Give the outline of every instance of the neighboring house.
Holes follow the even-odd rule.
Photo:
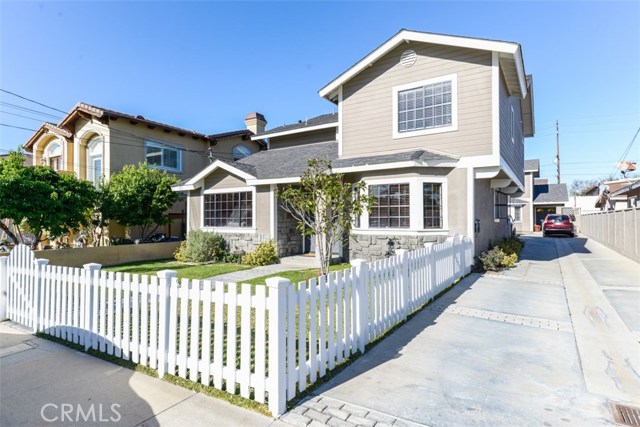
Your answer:
[[[33,162],[32,155],[31,153],[23,152],[24,160],[24,166],[32,166]],[[0,154],[0,159],[6,159],[9,155],[10,154]]]
[[[154,167],[164,170],[180,179],[187,176],[192,176],[218,157],[233,160],[259,151],[264,143],[250,140],[253,133],[250,126],[256,119],[248,117],[246,122],[248,129],[209,135],[150,120],[140,115],[135,116],[79,102],[58,124],[44,123],[26,143],[23,148],[33,154],[33,165],[44,164],[62,172],[73,173],[78,177],[97,183],[102,179],[108,180],[112,174],[121,170],[123,166],[146,161]],[[185,232],[184,225],[185,200],[175,204],[169,212],[171,224],[158,230],[174,236],[182,236]],[[112,237],[123,237],[126,231],[117,224],[110,224],[109,233]],[[136,230],[131,230],[133,239],[137,237]]]
[[[606,181],[601,186],[597,187],[598,191],[595,206],[599,211],[614,210],[620,210],[637,206],[638,194],[638,188],[640,188],[640,178],[625,179]]]
[[[298,182],[310,159],[331,159],[335,172],[341,172],[349,182],[364,181],[377,202],[370,213],[363,214],[353,232],[356,238],[337,250],[345,256],[371,259],[383,257],[391,249],[414,249],[428,242],[440,242],[457,232],[474,239],[476,253],[487,248],[489,243],[509,234],[508,199],[524,194],[524,138],[534,135],[532,77],[525,74],[520,44],[402,30],[320,90],[319,94],[338,108],[338,112],[260,132],[251,139],[267,139],[269,149],[234,162],[220,159],[173,189],[188,192],[188,228],[216,231],[226,236],[233,250],[249,250],[264,239],[276,239],[281,256],[313,251],[313,246],[303,239],[292,217],[282,209],[276,195],[280,187]]]
[[[510,213],[514,221],[514,225],[517,232],[530,232],[534,231],[534,225],[540,225],[548,213],[549,214],[562,213],[562,208],[569,205],[569,198],[566,184],[562,183],[558,184],[549,184],[547,179],[539,178],[540,174],[540,163],[538,159],[532,159],[524,161],[525,183],[525,191],[522,196],[509,200],[510,208]]]

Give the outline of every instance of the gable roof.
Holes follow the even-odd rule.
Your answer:
[[[262,138],[278,136],[321,129],[336,127],[338,126],[338,113],[328,113],[308,119],[298,121],[298,123],[284,125],[270,129],[260,134],[258,134],[252,137],[253,140]]]
[[[542,184],[534,185],[534,192],[533,203],[536,204],[561,203],[568,202],[569,199],[566,184]]]
[[[414,31],[403,29],[318,91],[321,96],[333,102],[336,97],[338,88],[402,43],[411,42],[428,43],[498,52],[501,64],[505,73],[505,78],[510,93],[523,98],[527,95],[528,87],[520,44],[512,42],[448,35]]]
[[[58,124],[44,123],[40,127],[23,147],[27,150],[31,150],[33,146],[42,134],[50,131],[56,133],[66,132],[70,137],[73,133],[73,129],[71,125],[80,118],[95,118],[105,123],[109,118],[114,119],[124,119],[129,121],[134,124],[144,124],[151,128],[159,128],[168,131],[173,131],[182,136],[188,135],[196,139],[214,142],[222,138],[243,135],[254,135],[250,130],[241,130],[209,135],[156,121],[147,119],[141,115],[136,116],[129,114],[88,104],[80,101]],[[258,142],[264,145],[263,141]]]

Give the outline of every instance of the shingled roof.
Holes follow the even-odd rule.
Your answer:
[[[536,204],[563,203],[569,200],[567,188],[566,184],[540,184],[538,185],[534,185],[534,196],[533,203]]]
[[[284,125],[270,129],[261,134],[256,135],[260,137],[267,137],[272,134],[296,130],[304,130],[302,129],[323,125],[329,125],[333,124],[338,125],[338,113],[328,113],[330,114],[325,114],[308,119],[298,121],[297,123]]]

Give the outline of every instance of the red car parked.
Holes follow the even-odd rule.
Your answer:
[[[573,238],[575,234],[574,229],[574,225],[570,216],[569,215],[553,214],[548,214],[542,224],[542,228],[543,236],[545,237],[552,234],[565,234]]]

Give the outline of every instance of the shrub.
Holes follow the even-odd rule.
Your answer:
[[[272,240],[268,240],[261,243],[251,252],[242,257],[242,263],[252,266],[261,266],[273,264],[279,261],[276,244]]]
[[[510,237],[502,240],[495,245],[500,248],[505,254],[510,255],[515,254],[517,259],[521,251],[524,246],[524,242],[516,237]]]
[[[479,256],[479,258],[485,271],[498,271],[502,269],[504,260],[506,254],[498,247],[495,247],[483,253]]]
[[[238,263],[238,264],[242,262],[242,258],[246,255],[244,251],[238,251],[231,253],[227,254],[225,258],[225,262],[230,263]]]
[[[174,254],[175,259],[179,261],[186,262],[224,261],[228,254],[227,249],[227,244],[223,237],[219,234],[202,231],[189,231],[186,242],[182,242],[178,249]]]

